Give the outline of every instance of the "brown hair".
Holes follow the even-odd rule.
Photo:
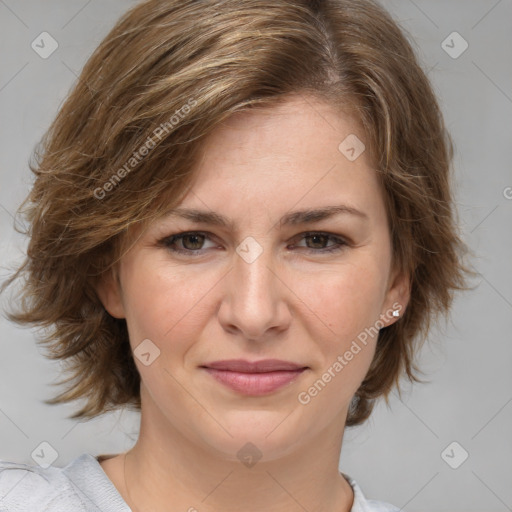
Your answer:
[[[374,359],[350,406],[346,426],[361,424],[370,415],[376,398],[388,395],[403,374],[419,383],[414,359],[436,316],[449,310],[455,289],[466,289],[462,256],[467,248],[457,233],[450,181],[453,146],[431,86],[402,30],[385,10],[372,0],[164,0],[148,0],[137,5],[122,17],[86,63],[78,80],[35,152],[37,159],[29,165],[36,178],[31,192],[20,207],[30,227],[25,231],[30,237],[26,259],[1,289],[23,276],[18,312],[8,312],[10,320],[47,329],[40,341],[48,347],[48,357],[65,361],[70,376],[58,384],[71,382],[66,390],[46,403],[56,404],[84,398],[86,405],[71,418],[90,418],[123,405],[140,408],[140,378],[131,353],[125,320],[113,318],[105,310],[95,291],[99,277],[121,258],[133,227],[141,228],[178,203],[190,185],[201,144],[217,125],[235,112],[282,101],[291,93],[312,93],[344,112],[355,111],[364,128],[365,142],[382,183],[391,232],[394,263],[411,277],[411,297],[403,318],[380,331]]]

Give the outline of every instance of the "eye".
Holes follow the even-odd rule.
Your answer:
[[[182,233],[178,233],[165,238],[159,241],[159,245],[163,245],[173,252],[190,255],[198,255],[200,250],[202,250],[205,239],[209,238],[207,233],[199,232],[184,232]]]
[[[175,253],[184,254],[191,256],[200,256],[205,249],[204,245],[205,241],[211,239],[207,232],[195,232],[184,232],[171,235],[159,241],[158,244]],[[330,253],[343,250],[348,244],[343,238],[329,233],[319,232],[308,232],[300,235],[301,239],[306,241],[306,246],[307,252],[319,254],[322,253]],[[330,245],[325,246],[329,242],[334,242]],[[305,247],[301,246],[296,245],[296,247]]]
[[[302,239],[308,241],[308,240],[312,242],[313,247],[308,246],[309,252],[318,253],[329,253],[339,251],[349,244],[343,239],[335,235],[329,233],[319,232],[308,232],[302,234]],[[329,241],[333,241],[334,244],[326,247],[325,244]]]

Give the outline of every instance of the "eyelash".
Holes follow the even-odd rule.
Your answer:
[[[163,246],[174,253],[185,254],[191,256],[199,256],[204,249],[189,250],[185,249],[179,249],[172,247],[175,242],[181,240],[187,236],[196,235],[200,235],[209,238],[208,233],[207,232],[193,231],[182,232],[164,238],[159,241],[158,244]],[[301,234],[303,239],[314,236],[320,235],[336,242],[336,244],[328,248],[316,249],[306,248],[307,252],[314,253],[326,254],[338,252],[342,250],[349,245],[345,240],[338,236],[329,233],[321,232],[306,232]]]

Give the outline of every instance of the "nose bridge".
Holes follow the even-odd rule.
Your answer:
[[[252,304],[252,306],[260,308],[264,305],[263,302],[268,305],[271,301],[274,289],[273,283],[275,276],[271,269],[275,266],[273,260],[274,256],[270,244],[270,238],[259,237],[258,240],[253,237],[246,237],[239,245],[236,249],[237,255],[234,262],[234,272],[233,274],[235,291],[239,300],[242,298],[250,303],[259,302],[259,304]]]
[[[270,237],[256,239],[252,237],[247,237],[239,245],[234,256],[233,271],[229,273],[226,292],[221,309],[221,322],[230,327],[237,327],[247,338],[256,339],[262,336],[269,328],[276,327],[284,322],[282,298],[280,292],[279,280],[275,270],[274,254],[270,246]]]

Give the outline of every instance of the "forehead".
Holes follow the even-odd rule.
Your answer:
[[[341,112],[322,100],[311,96],[295,95],[280,103],[269,107],[252,109],[236,113],[216,128],[204,144],[191,189],[180,204],[190,207],[226,212],[237,209],[253,214],[289,209],[296,204],[303,207],[319,207],[343,203],[375,210],[383,207],[380,184],[367,152],[364,148],[365,134],[356,118]],[[352,145],[359,154],[354,160],[352,153],[346,151]]]
[[[361,141],[366,138],[358,119],[354,113],[344,112],[316,96],[300,94],[293,94],[270,106],[250,108],[233,114],[216,128],[203,145],[203,159],[205,155],[209,161],[217,159],[223,160],[223,153],[229,150],[229,160],[235,159],[235,163],[249,159],[261,161],[281,159],[283,160],[300,159],[304,161],[314,161],[319,159],[319,153],[335,156],[339,156],[339,145],[348,135],[357,135]]]

